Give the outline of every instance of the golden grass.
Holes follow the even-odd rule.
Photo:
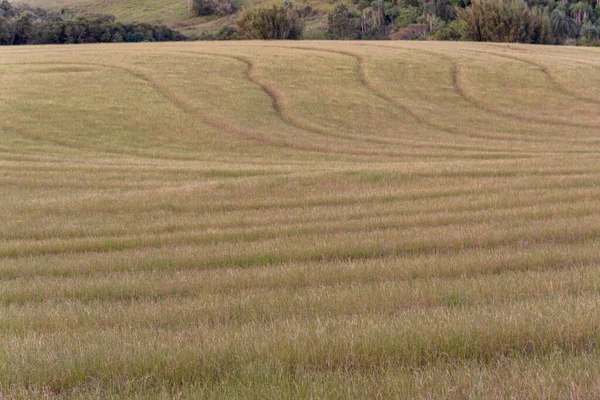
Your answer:
[[[599,94],[593,89],[600,80],[600,52],[594,49],[461,43],[249,42],[25,47],[0,49],[0,306],[0,398],[597,398],[600,394],[600,296],[600,136]]]

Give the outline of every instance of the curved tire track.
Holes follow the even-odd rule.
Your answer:
[[[498,57],[509,59],[528,64],[540,69],[545,74],[547,78],[553,85],[560,94],[571,97],[580,101],[592,103],[600,105],[600,98],[594,98],[582,95],[572,90],[557,80],[553,73],[544,65],[535,61],[524,58],[493,52],[485,52],[477,50],[467,50],[473,52],[487,54],[491,54]],[[569,61],[574,62],[578,64],[591,66],[600,71],[600,66],[589,63],[583,63],[576,60],[569,59]],[[551,54],[549,57],[553,57]]]
[[[495,150],[483,149],[474,147],[446,145],[433,144],[416,144],[410,141],[401,141],[390,139],[376,138],[353,135],[340,134],[333,132],[329,129],[311,124],[291,116],[289,111],[285,105],[281,93],[270,85],[262,81],[254,63],[248,58],[241,56],[223,54],[219,53],[189,52],[177,51],[177,53],[227,58],[235,60],[245,64],[247,68],[247,77],[250,82],[259,87],[268,95],[271,100],[272,106],[279,119],[286,124],[295,128],[319,135],[348,140],[358,141],[383,145],[396,144],[416,148],[430,149],[434,147],[451,150],[468,150],[476,152],[491,153],[502,153],[511,152],[508,150]],[[349,55],[352,53],[340,52],[340,54]],[[295,48],[293,47],[279,47],[282,48]]]
[[[226,58],[238,61],[246,65],[247,69],[247,76],[250,82],[257,86],[268,95],[271,100],[272,106],[279,119],[286,124],[297,129],[303,130],[316,135],[325,136],[354,141],[358,140],[363,142],[387,145],[396,144],[414,148],[431,149],[436,147],[441,149],[458,150],[468,150],[479,153],[500,155],[510,153],[515,153],[515,150],[505,149],[496,149],[492,150],[483,148],[451,145],[441,145],[433,143],[429,144],[417,144],[410,142],[362,137],[355,135],[335,134],[328,129],[304,122],[290,116],[282,99],[283,96],[274,88],[260,79],[260,75],[256,72],[256,68],[253,62],[248,58],[241,56],[218,53],[199,52],[189,51],[173,51],[174,53],[183,54],[188,54],[198,56],[209,56]],[[275,47],[291,49],[314,50],[326,52],[331,51],[309,48],[286,46],[270,46]],[[466,156],[451,154],[438,156],[441,157],[462,158]],[[366,85],[369,83],[363,75],[365,73],[360,73],[361,77],[361,84]],[[353,53],[340,51],[335,53],[356,57]],[[386,101],[389,101],[384,94],[376,93],[379,97]],[[532,152],[524,151],[519,151],[516,153],[532,154]],[[399,153],[406,156],[413,154],[403,153]],[[363,69],[361,61],[359,68]],[[490,138],[482,136],[482,138]]]
[[[550,141],[550,139],[520,136],[491,135],[467,133],[445,127],[419,115],[413,111],[406,105],[389,96],[378,89],[370,80],[364,64],[366,63],[366,58],[351,52],[338,50],[309,47],[303,47],[287,46],[281,48],[288,48],[340,54],[352,57],[358,61],[358,67],[357,74],[362,84],[366,88],[379,98],[399,108],[404,112],[409,115],[418,123],[444,133],[451,135],[477,139],[490,140],[495,140],[503,142],[514,142],[518,141],[536,143]],[[360,46],[377,47],[389,49],[393,49],[395,47],[370,44],[366,45],[356,44]],[[531,154],[532,152],[510,149],[506,149],[507,152],[516,153],[526,153]],[[423,51],[437,56],[440,54],[433,52]],[[462,98],[464,94],[456,90]],[[471,102],[468,98],[464,99]]]
[[[344,154],[362,156],[376,156],[399,157],[414,156],[414,154],[407,153],[387,152],[353,151],[341,151],[314,146],[305,146],[281,140],[282,141],[273,140],[267,135],[258,135],[234,125],[199,114],[193,105],[179,96],[172,89],[156,80],[146,73],[126,66],[92,62],[69,62],[54,61],[50,62],[0,63],[0,66],[5,65],[68,65],[93,66],[121,70],[147,83],[178,109],[187,114],[192,114],[201,118],[202,122],[218,130],[222,130],[248,140],[275,147],[301,151],[331,154]],[[84,143],[75,145],[71,145],[68,141],[62,141],[47,139],[53,143],[63,147],[74,148],[79,148],[84,147],[90,149],[98,150],[98,148],[88,146]],[[120,151],[112,150],[103,150],[108,154],[122,154],[140,156],[137,152],[132,152]],[[30,135],[25,133],[25,135],[39,141],[39,137]],[[195,53],[198,55],[203,55],[203,53]]]
[[[573,123],[561,120],[542,118],[531,116],[527,116],[498,108],[481,101],[468,94],[460,82],[462,74],[458,63],[449,56],[438,53],[443,57],[452,61],[454,65],[453,78],[455,88],[461,93],[461,96],[475,106],[504,117],[516,119],[523,121],[547,125],[556,125],[590,129],[599,129],[600,125],[577,123]],[[533,61],[513,56],[500,54],[493,52],[486,52],[474,50],[468,50],[469,52],[486,54],[519,62],[533,66],[543,73],[548,80],[554,87],[558,93],[575,98],[575,99],[586,102],[586,98],[581,97],[574,94],[556,81],[546,67]],[[594,102],[600,105],[600,100]]]
[[[528,116],[525,116],[495,107],[493,107],[479,100],[468,94],[461,83],[461,77],[462,73],[460,65],[454,58],[443,53],[424,49],[418,49],[419,52],[431,55],[442,59],[448,62],[451,66],[452,84],[456,93],[474,108],[483,111],[511,120],[515,120],[535,124],[568,126],[577,128],[594,129],[600,128],[600,126],[585,124],[575,124],[562,121],[550,120]],[[557,138],[553,137],[546,138],[520,135],[517,137],[513,136],[507,137],[495,137],[483,135],[482,137],[503,140],[529,142],[535,143],[550,142],[555,142]],[[356,44],[359,46],[369,46],[390,49],[399,49],[405,51],[416,51],[416,50],[400,46],[370,45]],[[560,139],[575,143],[584,143],[581,139]]]

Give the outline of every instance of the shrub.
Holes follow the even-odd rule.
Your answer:
[[[430,35],[436,40],[456,40],[463,41],[468,39],[468,27],[464,21],[455,21],[457,20],[444,23],[433,33]]]
[[[214,1],[210,0],[193,0],[193,10],[195,11],[196,15],[201,16],[212,15],[215,11],[215,5]]]
[[[239,35],[237,30],[234,26],[225,25],[218,29],[217,31],[209,33],[205,32],[200,35],[199,40],[234,40],[239,39]]]
[[[281,6],[275,5],[270,8],[262,8],[250,11],[242,15],[237,21],[238,30],[243,35],[249,38],[254,39],[272,40],[277,39],[285,40],[288,39],[301,39],[304,26],[304,22],[298,11],[293,6],[287,5]]]
[[[193,8],[195,12],[198,16],[205,16],[217,14],[218,15],[226,15],[235,13],[239,9],[237,3],[226,0],[193,0]]]
[[[302,39],[305,40],[327,40],[328,38],[327,32],[325,28],[323,27],[318,27],[314,28],[308,29],[303,33]]]
[[[580,36],[583,40],[590,42],[594,42],[599,40],[600,34],[598,28],[589,22],[587,22],[581,27]]]
[[[428,32],[429,26],[426,24],[411,24],[405,28],[403,28],[390,35],[391,40],[413,40],[423,38],[428,35],[429,31]]]

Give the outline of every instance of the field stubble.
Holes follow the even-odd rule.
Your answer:
[[[126,398],[277,398],[298,397],[597,398],[600,394],[600,272],[600,136],[599,95],[591,83],[600,81],[600,53],[594,49],[448,43],[218,43],[69,46],[1,49],[0,59],[0,397]]]

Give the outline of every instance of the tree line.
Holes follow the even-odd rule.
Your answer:
[[[13,6],[6,0],[1,0],[0,5],[0,45],[53,44],[97,43],[106,42],[120,42],[173,41],[186,40],[185,36],[163,25],[157,25],[145,23],[133,23],[129,24],[116,21],[116,17],[109,15],[92,15],[80,16],[76,13],[67,9],[59,11],[49,11],[39,8],[32,8],[28,6]]]
[[[243,9],[241,0],[190,0],[196,15],[235,15],[235,25],[226,25],[213,32],[203,34],[199,39],[212,40],[253,39],[342,39],[346,40],[369,39],[415,39],[462,40],[548,44],[600,45],[600,0],[352,0],[348,3],[342,2],[326,15],[327,27],[307,28],[307,21],[316,21],[323,16],[309,6],[298,7],[290,0],[267,7]],[[140,23],[124,24],[109,15],[78,15],[70,10],[51,11],[25,6],[13,6],[6,0],[0,0],[0,45],[80,43],[162,41],[186,40],[183,35],[163,25]]]

